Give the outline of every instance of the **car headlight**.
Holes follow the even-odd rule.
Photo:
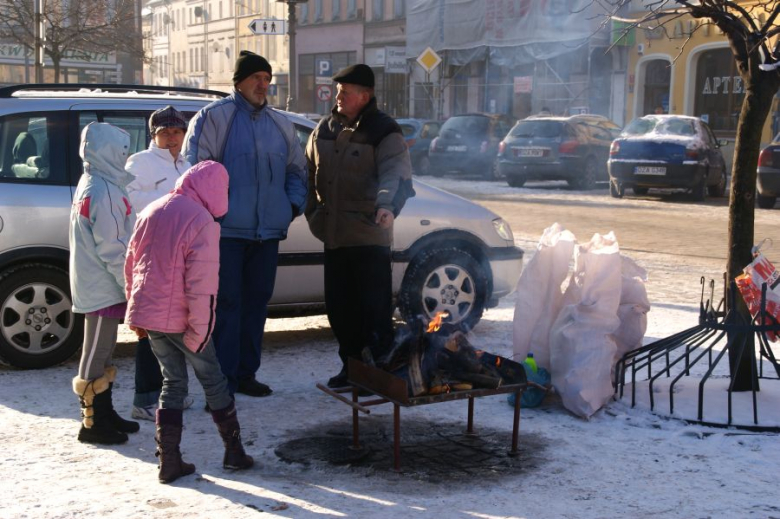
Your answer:
[[[500,237],[505,240],[512,242],[514,242],[513,235],[510,227],[508,223],[501,218],[497,218],[492,221],[495,230]]]

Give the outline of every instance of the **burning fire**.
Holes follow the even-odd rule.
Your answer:
[[[436,313],[434,317],[429,323],[427,328],[426,333],[432,333],[437,331],[441,328],[443,319],[449,317],[449,313],[446,311],[442,311]]]

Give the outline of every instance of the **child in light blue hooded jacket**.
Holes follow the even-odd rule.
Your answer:
[[[125,187],[134,177],[125,171],[124,167],[130,151],[130,135],[125,131],[110,124],[92,122],[84,128],[81,135],[80,155],[83,161],[84,170],[78,184],[71,208],[69,238],[70,256],[69,260],[70,284],[74,312],[86,314],[84,340],[78,374],[73,380],[73,390],[80,397],[82,422],[78,437],[81,442],[104,444],[119,444],[128,441],[127,433],[139,431],[139,423],[122,419],[112,407],[112,389],[117,372],[111,361],[117,338],[117,330],[126,309],[124,286],[124,264],[127,246],[136,219]]]

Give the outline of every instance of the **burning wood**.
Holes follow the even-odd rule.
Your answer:
[[[367,347],[364,351],[364,361],[404,379],[408,382],[409,396],[417,396],[478,388],[496,389],[505,384],[526,383],[524,367],[514,361],[474,348],[460,329],[444,321],[449,315],[445,312],[440,312],[426,325],[420,321],[410,323],[397,329],[392,350],[384,357],[375,363]]]

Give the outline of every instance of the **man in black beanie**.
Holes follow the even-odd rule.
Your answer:
[[[389,348],[393,340],[391,257],[394,218],[399,214],[409,196],[413,196],[410,156],[401,129],[394,119],[379,110],[374,95],[374,73],[366,64],[356,64],[340,71],[332,78],[337,84],[336,105],[329,116],[321,121],[309,139],[306,150],[309,173],[309,193],[305,213],[312,233],[324,243],[325,304],[329,322],[338,342],[343,369],[328,381],[328,387],[342,387],[348,384],[347,358],[361,358],[363,348],[368,347],[377,359]]]
[[[261,360],[261,349],[268,304],[273,292],[277,266],[279,241],[285,239],[291,221],[301,213],[305,203],[307,188],[305,161],[294,126],[283,114],[267,106],[267,95],[272,76],[272,67],[264,57],[243,49],[236,60],[233,75],[234,89],[230,96],[212,103],[200,110],[190,123],[185,141],[184,154],[193,165],[206,159],[222,162],[229,174],[229,209],[221,224],[219,282],[213,339],[222,370],[227,378],[231,395],[236,392],[259,397],[271,394],[271,388],[255,379]]]

